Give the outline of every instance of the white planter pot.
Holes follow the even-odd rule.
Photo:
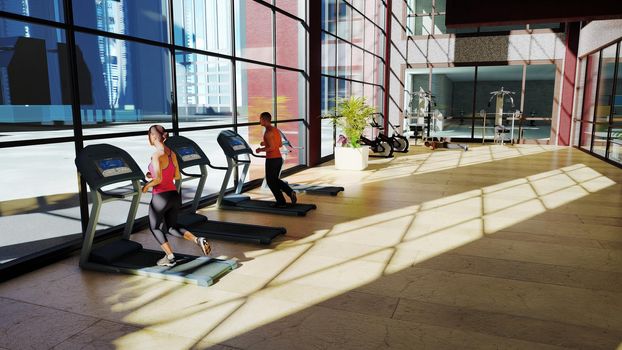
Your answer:
[[[335,168],[339,170],[365,170],[368,164],[369,152],[369,146],[362,146],[358,148],[342,147],[335,147]]]

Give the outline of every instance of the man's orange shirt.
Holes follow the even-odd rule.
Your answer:
[[[270,130],[265,132],[263,137],[266,148],[268,145],[272,146],[273,150],[267,150],[266,154],[266,158],[270,159],[275,158],[282,158],[280,150],[282,146],[282,142],[280,134],[276,127],[272,127]]]

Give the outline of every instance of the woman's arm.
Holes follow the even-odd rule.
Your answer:
[[[153,172],[156,174],[151,174],[152,176],[152,180],[150,181],[143,187],[142,192],[144,193],[148,192],[149,188],[151,188],[161,183],[162,179],[162,173],[160,163],[160,157],[162,154],[162,152],[157,152],[152,155],[152,159],[151,163],[153,168]]]
[[[181,178],[179,167],[176,155],[173,151],[171,154],[174,167],[175,167],[175,175],[174,179],[176,180],[180,180]]]

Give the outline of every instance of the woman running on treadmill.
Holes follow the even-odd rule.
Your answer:
[[[191,232],[181,228],[176,224],[181,204],[181,197],[173,181],[180,179],[179,167],[176,156],[169,148],[164,145],[164,141],[168,138],[168,134],[161,125],[152,125],[148,131],[149,143],[156,149],[152,156],[149,166],[149,172],[145,175],[150,181],[143,187],[142,192],[146,193],[152,187],[152,199],[148,210],[149,226],[152,233],[166,254],[162,259],[158,260],[157,265],[162,266],[174,266],[176,263],[174,254],[165,233],[195,242],[201,249],[204,255],[209,255],[211,248],[205,237],[196,237]]]
[[[283,161],[280,149],[282,146],[281,134],[277,128],[271,125],[271,114],[268,112],[262,112],[260,115],[260,123],[265,129],[263,140],[260,144],[261,147],[256,149],[256,153],[266,152],[265,173],[266,183],[273,194],[276,201],[272,206],[276,208],[286,208],[286,202],[282,192],[285,192],[290,198],[292,204],[296,204],[297,200],[296,193],[290,188],[288,184],[283,181],[279,178],[280,173],[283,163]]]
[[[425,141],[424,144],[428,149],[434,150],[438,148],[457,149],[459,148],[465,150],[463,151],[468,151],[468,145],[459,144],[455,144],[451,143],[449,139],[445,138],[439,138],[439,141]]]

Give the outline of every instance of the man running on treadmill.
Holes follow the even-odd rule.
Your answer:
[[[260,125],[265,128],[265,132],[263,136],[263,140],[260,144],[261,147],[256,149],[256,153],[266,152],[265,171],[265,178],[267,184],[275,198],[276,203],[272,205],[277,208],[282,208],[286,207],[286,202],[282,192],[285,192],[290,198],[292,204],[297,203],[297,197],[295,192],[283,181],[278,178],[283,164],[283,161],[280,149],[282,145],[281,135],[278,129],[271,125],[271,115],[268,111],[260,114]]]

